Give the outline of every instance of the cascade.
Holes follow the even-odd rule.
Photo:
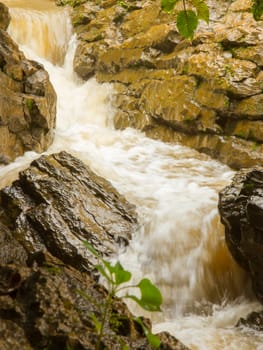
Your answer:
[[[149,139],[139,132],[131,129],[117,131],[112,128],[113,109],[111,105],[112,87],[106,84],[100,85],[93,79],[83,83],[73,72],[72,63],[76,42],[66,10],[55,7],[52,1],[36,0],[4,0],[10,8],[12,20],[8,31],[28,57],[43,63],[49,74],[58,96],[57,123],[54,142],[47,152],[51,153],[66,149],[89,165],[95,172],[109,180],[132,203],[136,205],[140,223],[140,228],[134,236],[128,249],[119,255],[122,264],[132,272],[135,280],[148,275],[161,289],[164,299],[163,314],[151,315],[155,331],[165,330],[169,331],[193,350],[262,350],[262,334],[234,327],[238,320],[253,310],[261,309],[261,305],[251,295],[249,283],[245,274],[234,262],[225,245],[223,229],[217,211],[218,191],[229,183],[233,173],[228,167],[195,151],[177,144],[172,145]],[[0,185],[4,186],[13,180],[19,171],[39,155],[33,152],[28,152],[11,164],[0,168]],[[131,303],[130,307],[135,314],[140,312]]]

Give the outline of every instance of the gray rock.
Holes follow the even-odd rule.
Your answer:
[[[221,191],[219,198],[219,210],[222,222],[225,226],[226,242],[234,258],[250,275],[253,289],[258,299],[263,303],[263,167],[244,169],[238,172],[234,178],[231,184]]]

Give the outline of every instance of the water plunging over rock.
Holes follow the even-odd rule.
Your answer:
[[[1,4],[0,31],[0,136],[0,163],[6,163],[21,155],[26,151],[33,150],[39,152],[46,150],[53,140],[53,130],[55,125],[56,111],[56,94],[49,80],[48,73],[44,70],[43,66],[33,61],[28,61],[4,29],[6,28],[9,22],[9,16],[5,6]]]
[[[72,19],[79,41],[74,63],[76,72],[85,79],[93,75],[101,82],[113,82],[117,91],[115,103],[118,109],[115,119],[115,127],[121,129],[131,126],[145,131],[149,136],[167,141],[179,141],[184,144],[209,154],[235,168],[252,166],[262,161],[263,141],[262,103],[263,99],[262,44],[263,31],[262,21],[255,22],[250,11],[252,1],[246,0],[208,2],[211,9],[211,19],[209,27],[202,24],[192,43],[181,38],[177,32],[173,17],[161,12],[159,1],[127,1],[121,4],[115,1],[103,1],[98,4],[82,1],[81,5],[74,8]]]
[[[82,245],[84,240],[90,241],[103,256],[110,254],[121,244],[126,244],[137,226],[136,215],[132,206],[105,180],[97,176],[81,162],[69,154],[63,153],[45,156],[33,162],[29,168],[20,173],[20,178],[11,185],[0,192],[0,241],[1,245],[0,256],[0,329],[1,335],[0,346],[2,350],[17,349],[64,349],[68,348],[88,350],[95,349],[96,336],[90,314],[98,311],[96,306],[106,298],[107,291],[97,283],[97,276],[94,272],[95,260]],[[127,316],[118,327],[117,331],[108,326],[102,343],[109,348],[118,350],[120,337],[133,349],[151,349],[145,338],[141,329],[136,325],[125,305],[116,299],[113,306],[121,316]],[[186,350],[186,348],[171,336],[164,333],[160,336],[163,342],[160,349],[173,350]],[[82,289],[88,296],[86,301],[76,291]]]

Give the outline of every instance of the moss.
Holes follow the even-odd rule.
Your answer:
[[[245,141],[248,137],[246,132],[244,131],[238,131],[240,132],[236,133],[236,136],[242,139],[245,139]]]
[[[26,101],[26,105],[29,111],[31,112],[33,110],[34,104],[34,100],[32,99],[27,99]]]
[[[248,194],[249,194],[254,190],[255,186],[255,185],[256,184],[252,183],[248,182],[250,183],[245,183],[242,189],[243,194],[244,192]]]
[[[56,3],[56,5],[60,6],[64,6],[68,5],[72,7],[75,7],[80,5],[86,2],[86,0],[57,0]]]
[[[55,274],[59,274],[61,273],[61,269],[59,267],[52,265],[48,264],[44,264],[46,265],[42,265],[44,266],[42,267],[50,273]]]
[[[259,144],[255,142],[252,147],[252,151],[257,151],[259,146],[261,146]]]

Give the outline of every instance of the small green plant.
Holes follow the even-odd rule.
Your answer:
[[[123,267],[118,260],[114,265],[102,258],[90,243],[86,242],[84,243],[86,247],[100,262],[95,267],[105,279],[107,283],[108,291],[107,297],[105,303],[101,305],[101,311],[99,317],[93,313],[90,316],[98,336],[98,339],[96,345],[96,350],[100,350],[101,343],[104,336],[105,328],[106,324],[110,322],[114,317],[111,310],[114,299],[120,291],[127,290],[127,293],[119,298],[132,299],[145,310],[153,312],[161,311],[162,296],[158,288],[148,279],[144,277],[137,285],[126,285],[131,280],[132,274],[123,268]],[[161,342],[158,336],[152,334],[150,330],[146,327],[141,318],[135,317],[134,320],[141,326],[148,341],[154,348],[159,348]],[[139,289],[141,296],[139,297],[128,292],[134,288]],[[81,291],[79,292],[83,297],[92,302],[91,298]],[[122,350],[128,350],[129,348],[126,344],[122,344]]]

